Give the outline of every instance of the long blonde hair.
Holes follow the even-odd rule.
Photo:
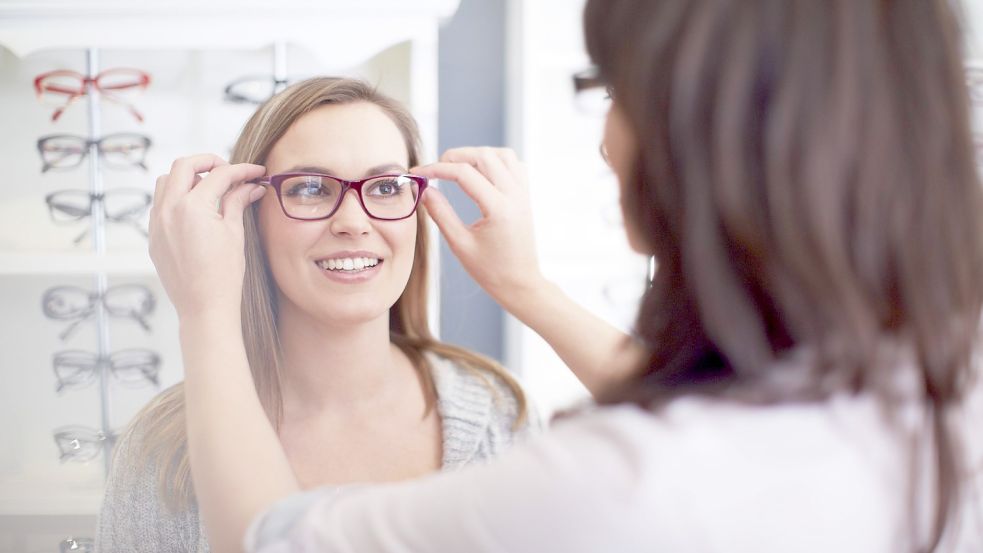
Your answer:
[[[257,110],[246,124],[233,149],[230,162],[264,164],[271,149],[296,120],[318,107],[331,104],[371,103],[382,109],[398,127],[405,140],[411,168],[419,163],[419,132],[415,121],[402,105],[362,81],[344,78],[320,77],[299,82],[270,99]],[[484,379],[494,393],[489,377],[500,379],[513,393],[518,404],[517,427],[526,419],[526,403],[521,388],[505,369],[489,358],[436,340],[429,329],[427,313],[428,251],[427,214],[421,205],[418,209],[415,255],[408,283],[402,294],[390,309],[390,338],[411,360],[418,371],[428,399],[424,417],[432,411],[435,391],[431,370],[423,353],[429,351],[459,363]],[[258,395],[274,427],[278,429],[282,414],[282,399],[280,386],[281,349],[277,331],[277,293],[259,237],[255,204],[244,216],[246,266],[243,289],[242,322],[246,353]],[[187,453],[183,383],[179,383],[160,394],[137,414],[127,431],[127,438],[137,432],[140,437],[139,455],[157,467],[158,489],[168,508],[175,512],[192,504],[194,493]]]

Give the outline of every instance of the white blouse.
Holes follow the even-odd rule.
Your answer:
[[[676,400],[657,414],[632,406],[601,408],[555,423],[551,431],[485,464],[406,483],[314,490],[283,500],[253,522],[246,540],[247,551],[256,553],[315,552],[585,553],[590,552],[820,552],[895,553],[914,550],[912,540],[923,544],[931,532],[934,510],[932,444],[923,437],[916,520],[910,519],[911,435],[926,424],[913,409],[900,419],[901,430],[886,419],[878,402],[869,396],[843,394],[823,403],[762,407],[693,398]],[[963,434],[977,476],[964,480],[964,510],[945,538],[951,552],[983,552],[983,524],[980,432]],[[979,393],[969,406],[977,421],[983,420]]]

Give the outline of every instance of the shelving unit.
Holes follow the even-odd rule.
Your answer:
[[[75,248],[71,241],[84,226],[57,227],[50,222],[43,195],[58,189],[87,188],[91,179],[99,179],[106,190],[135,186],[152,192],[155,176],[166,172],[173,158],[206,151],[225,156],[255,105],[223,102],[224,85],[240,76],[266,74],[298,78],[322,74],[363,77],[408,106],[421,124],[425,159],[436,158],[437,100],[437,33],[440,22],[454,14],[459,0],[368,0],[361,2],[290,0],[273,4],[256,0],[237,1],[142,3],[113,0],[97,1],[0,1],[0,124],[5,130],[3,152],[11,162],[0,182],[0,321],[0,366],[5,382],[0,389],[0,553],[50,551],[67,535],[91,536],[102,497],[104,467],[101,458],[86,465],[60,464],[50,431],[66,423],[120,430],[158,390],[151,388],[118,392],[111,381],[56,395],[50,356],[61,349],[86,349],[103,353],[129,347],[147,347],[162,354],[161,390],[182,379],[176,319],[147,254],[145,238],[126,226],[107,224]],[[68,108],[57,123],[50,123],[51,111],[33,98],[33,76],[56,68],[86,72],[87,51],[96,55],[99,68],[134,67],[151,73],[151,86],[135,101],[146,121],[139,125],[125,109],[104,101],[98,114],[89,113],[83,100]],[[89,289],[131,282],[147,285],[158,300],[151,335],[126,320],[105,319],[101,335],[96,324],[86,323],[65,343],[56,337],[65,324],[44,319],[39,303],[44,290],[54,285],[75,285]],[[146,172],[101,170],[91,165],[100,158],[91,150],[83,168],[42,173],[35,143],[39,136],[59,132],[91,136],[128,130],[152,137]],[[431,324],[437,329],[437,286],[431,286]],[[432,275],[440,274],[434,255]]]

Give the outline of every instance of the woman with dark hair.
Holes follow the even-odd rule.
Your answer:
[[[243,368],[213,363],[219,331],[202,316],[185,341],[189,395],[202,414],[188,419],[191,462],[208,530],[219,551],[262,551],[626,552],[631,551],[850,551],[865,552],[978,551],[983,544],[979,498],[983,453],[966,415],[981,391],[974,356],[983,298],[983,206],[973,153],[957,23],[946,0],[589,0],[585,12],[585,39],[599,78],[614,97],[605,128],[604,149],[619,182],[626,230],[633,249],[655,256],[658,268],[623,357],[576,369],[602,404],[556,423],[551,431],[484,465],[391,486],[342,487],[297,494],[298,487]],[[539,278],[523,228],[529,224],[523,173],[513,154],[502,150],[465,149],[448,152],[440,163],[413,170],[419,175],[455,180],[480,204],[484,218],[464,226],[439,194],[427,191],[425,203],[457,255],[493,296],[562,351],[579,359],[578,340],[600,326]],[[203,267],[206,261],[177,248],[153,252],[158,267]],[[231,453],[229,435],[238,426],[252,430],[248,452]],[[252,191],[235,179],[225,180],[234,198]],[[627,369],[642,351],[648,358]]]

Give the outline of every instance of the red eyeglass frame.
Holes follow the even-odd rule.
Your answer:
[[[37,76],[34,81],[35,90],[39,101],[45,92],[67,95],[66,105],[57,108],[52,116],[52,121],[57,121],[65,110],[74,102],[88,93],[88,87],[93,86],[103,94],[107,99],[125,105],[131,113],[139,122],[143,122],[143,116],[133,106],[114,95],[114,91],[136,88],[144,89],[148,87],[151,81],[150,75],[141,70],[129,68],[112,68],[101,72],[92,78],[72,70],[58,70],[47,72]],[[120,73],[126,73],[135,77],[134,81],[123,85],[105,86],[100,85],[100,80]],[[44,80],[57,76],[71,77],[79,81],[79,87],[68,88],[62,85],[46,86]]]

